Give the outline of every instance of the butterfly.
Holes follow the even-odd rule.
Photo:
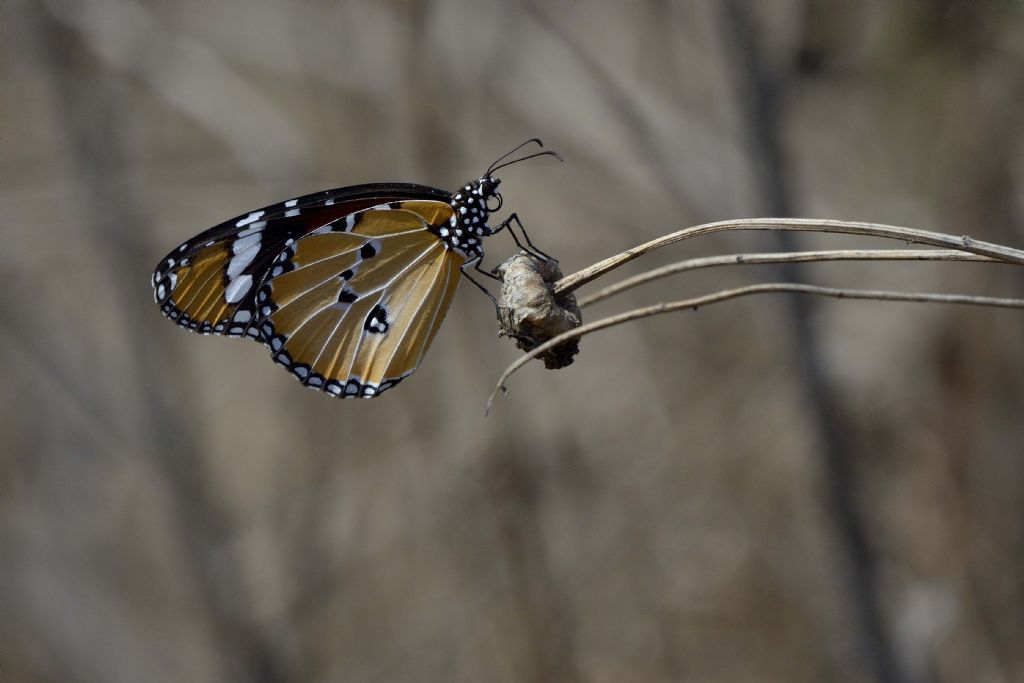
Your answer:
[[[500,163],[529,143],[543,143],[532,138],[496,160],[483,175],[453,192],[417,184],[383,183],[350,186],[302,196],[246,213],[211,228],[180,245],[161,260],[152,277],[153,294],[162,313],[180,326],[199,333],[248,338],[266,345],[274,359],[306,386],[339,398],[375,397],[415,372],[437,333],[467,266],[478,266],[483,255],[483,240],[517,221],[515,213],[495,228],[488,227],[488,216],[503,204],[493,172],[510,164],[543,155],[560,156],[549,150]]]

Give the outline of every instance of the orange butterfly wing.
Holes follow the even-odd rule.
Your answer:
[[[439,329],[456,291],[465,257],[447,249],[436,232],[450,220],[454,212],[448,203],[430,200],[399,201],[353,213],[295,241],[279,255],[257,295],[257,326],[277,362],[285,366],[306,386],[340,397],[373,397],[409,376],[418,366]]]

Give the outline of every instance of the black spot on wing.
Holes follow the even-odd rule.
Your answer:
[[[388,331],[390,327],[387,310],[381,305],[377,304],[369,313],[364,322],[364,330],[371,334],[382,334]]]

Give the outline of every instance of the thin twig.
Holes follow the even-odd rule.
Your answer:
[[[877,250],[860,249],[856,250],[824,250],[814,251],[736,254],[688,259],[644,272],[604,288],[580,300],[578,306],[582,308],[632,288],[673,274],[706,268],[730,265],[747,265],[854,260],[861,261],[879,260],[884,261],[918,260],[925,261],[967,261],[997,263],[1005,262],[989,257],[957,250],[912,250],[885,249]]]
[[[587,267],[563,278],[555,284],[553,294],[558,296],[571,292],[612,270],[636,258],[662,247],[694,237],[730,230],[803,231],[862,235],[901,240],[906,242],[959,250],[990,257],[1003,262],[1024,265],[1024,251],[975,239],[968,236],[956,237],[941,233],[890,225],[822,219],[786,218],[755,218],[714,222],[683,229],[655,239]]]
[[[765,283],[724,290],[707,295],[670,302],[663,302],[600,319],[560,334],[519,357],[503,372],[487,402],[486,412],[489,412],[498,391],[506,391],[505,381],[531,359],[553,347],[570,339],[577,338],[596,331],[639,319],[682,310],[693,310],[716,303],[749,295],[785,292],[801,293],[838,298],[889,301],[961,304],[1024,309],[1024,299],[1002,298],[952,294],[906,293],[883,290],[866,290],[826,287],[794,283]]]

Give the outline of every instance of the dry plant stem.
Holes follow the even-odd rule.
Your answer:
[[[896,239],[905,242],[958,250],[990,257],[1003,262],[1024,265],[1024,251],[974,239],[965,235],[960,237],[930,231],[880,224],[821,219],[785,218],[756,218],[722,221],[694,226],[658,238],[611,257],[565,277],[556,284],[553,291],[555,296],[571,292],[612,270],[634,259],[662,247],[702,235],[731,230],[800,231],[849,234]]]
[[[747,265],[855,260],[860,261],[876,260],[885,261],[917,260],[928,261],[965,261],[999,263],[1006,263],[990,257],[957,250],[938,249],[934,250],[884,250],[829,250],[793,252],[735,254],[689,259],[645,272],[604,288],[580,300],[578,305],[582,308],[637,286],[677,273],[713,267],[731,265]]]
[[[906,293],[881,290],[867,290],[836,288],[791,283],[764,283],[726,290],[707,295],[670,302],[664,302],[636,309],[588,323],[559,335],[523,354],[503,372],[487,402],[486,409],[488,413],[498,390],[504,391],[506,380],[530,360],[550,348],[573,338],[577,338],[596,331],[639,319],[682,310],[696,310],[701,307],[728,300],[750,295],[785,292],[801,293],[838,298],[884,301],[919,302],[974,305],[1024,309],[1024,299],[1000,298],[950,294]]]

